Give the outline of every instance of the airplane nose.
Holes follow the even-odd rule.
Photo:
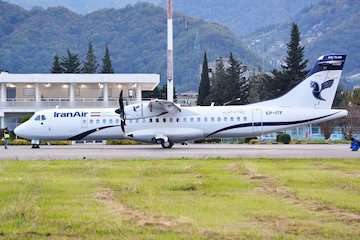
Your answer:
[[[20,126],[16,127],[14,130],[15,135],[19,137],[24,137],[24,128],[21,124]]]

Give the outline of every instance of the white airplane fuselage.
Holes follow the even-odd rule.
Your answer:
[[[126,122],[125,133],[121,131],[119,115],[115,114],[115,109],[58,109],[46,110],[38,112],[26,123],[17,128],[16,133],[26,138],[40,140],[85,140],[132,139],[144,142],[154,142],[154,137],[166,136],[174,143],[206,138],[249,137],[282,130],[308,124],[317,123],[347,116],[347,110],[293,108],[276,108],[243,106],[183,107],[181,112],[173,114],[166,114],[159,116],[152,114],[148,111],[141,111],[146,108],[147,103],[142,103],[143,107],[129,114]],[[125,108],[130,110],[139,104]],[[39,120],[35,120],[37,116],[40,116]]]
[[[45,110],[38,112],[28,121],[15,129],[16,135],[36,141],[43,140],[87,140],[130,139],[150,143],[161,143],[163,147],[171,147],[175,143],[207,138],[251,137],[309,124],[318,123],[347,116],[347,111],[331,109],[346,59],[345,55],[333,55],[320,56],[306,79],[300,83],[290,91],[281,97],[271,100],[243,106],[217,106],[195,107],[181,107],[170,101],[162,100],[154,100],[124,107],[121,93],[119,99],[119,109],[57,109]]]

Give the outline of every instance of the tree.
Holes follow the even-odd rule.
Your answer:
[[[273,80],[272,77],[266,74],[258,74],[260,75],[256,75],[249,78],[249,100],[248,98],[249,103],[255,103],[268,100],[271,99],[272,95],[270,95],[268,89],[270,88],[272,80]]]
[[[114,70],[113,70],[111,58],[108,46],[106,46],[105,53],[104,57],[102,61],[103,63],[101,73],[108,74],[114,73]]]
[[[300,32],[297,24],[293,22],[292,27],[290,41],[287,45],[287,57],[285,58],[285,62],[281,67],[281,71],[275,70],[273,72],[275,82],[276,81],[275,85],[278,89],[278,94],[281,95],[287,92],[294,87],[300,82],[305,79],[307,73],[307,69],[306,71],[308,60],[304,60],[304,47],[300,45],[301,40],[300,36]]]
[[[197,104],[203,106],[209,105],[210,85],[209,72],[207,56],[206,52],[205,51],[204,56],[202,68],[201,78],[198,95]]]
[[[82,69],[80,61],[78,55],[76,54],[71,53],[71,52],[68,48],[67,52],[67,56],[61,58],[61,67],[63,68],[63,72],[66,73],[80,73]]]
[[[98,66],[96,57],[94,51],[92,43],[90,42],[88,47],[88,51],[86,56],[86,60],[83,64],[83,67],[82,72],[85,73],[90,73],[88,74],[96,73],[97,71]]]
[[[229,62],[230,67],[226,69],[226,76],[225,80],[226,84],[225,88],[223,90],[225,93],[225,100],[226,102],[235,100],[240,97],[241,104],[247,102],[248,94],[248,92],[245,85],[242,86],[245,88],[240,91],[240,64],[234,57],[232,53],[230,53]]]
[[[64,69],[62,68],[60,59],[58,55],[56,54],[53,59],[53,64],[51,69],[51,73],[57,74],[59,73],[63,73],[64,71]]]
[[[225,87],[226,83],[226,72],[223,59],[221,58],[216,61],[216,69],[214,79],[212,79],[213,84],[212,84],[210,97],[212,101],[216,103],[217,105],[221,105],[226,102],[224,94],[223,87]]]

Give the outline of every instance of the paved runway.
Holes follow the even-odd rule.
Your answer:
[[[175,145],[173,149],[163,149],[157,145],[116,146],[98,145],[84,145],[62,146],[42,146],[41,149],[32,149],[28,146],[10,146],[8,150],[0,149],[0,160],[69,160],[84,159],[97,160],[104,159],[108,160],[113,159],[123,160],[142,159],[162,159],[185,158],[215,158],[219,157],[226,158],[264,158],[339,158],[360,158],[360,152],[351,152],[348,145],[248,145],[244,144],[240,145],[226,144],[193,144],[186,146]]]

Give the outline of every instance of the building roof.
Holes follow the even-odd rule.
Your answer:
[[[160,82],[160,74],[12,74],[5,72],[0,72],[0,83],[41,83],[45,84],[50,83],[81,83],[105,83],[128,84],[140,84],[143,90],[153,90]]]

